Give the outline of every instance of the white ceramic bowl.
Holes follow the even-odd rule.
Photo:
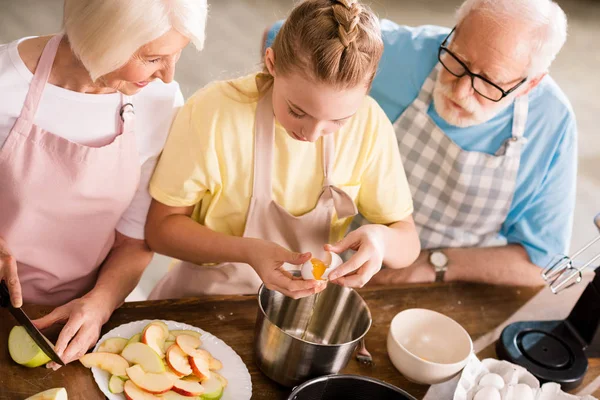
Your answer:
[[[443,382],[451,378],[464,368],[473,349],[472,340],[464,328],[452,319],[442,314],[426,309],[408,309],[397,314],[392,320],[387,340],[387,349],[389,357],[396,368],[408,379],[414,382],[429,385]]]

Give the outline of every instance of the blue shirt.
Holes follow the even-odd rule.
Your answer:
[[[515,191],[508,215],[500,231],[500,236],[510,243],[521,244],[526,250],[532,262],[540,266],[545,266],[555,254],[566,254],[571,236],[574,210],[577,166],[577,131],[575,117],[569,101],[552,78],[548,75],[529,94],[529,112],[524,136],[529,139],[523,148]],[[451,30],[447,28],[432,26],[410,27],[398,25],[388,20],[381,20],[381,27],[385,48],[370,95],[375,98],[393,123],[416,98],[425,80],[437,62],[438,47]],[[494,154],[512,134],[513,107],[509,106],[489,121],[472,127],[461,128],[450,125],[438,115],[432,103],[427,113],[445,133],[464,150]],[[284,21],[279,21],[270,29],[267,39],[270,45]]]

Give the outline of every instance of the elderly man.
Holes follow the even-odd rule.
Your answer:
[[[458,10],[456,27],[452,29],[430,26],[411,28],[385,20],[381,21],[385,50],[371,93],[395,124],[401,154],[414,199],[414,217],[424,251],[412,266],[403,270],[383,270],[373,278],[372,283],[387,283],[466,280],[499,284],[541,285],[540,266],[545,266],[554,254],[566,253],[571,234],[575,192],[577,138],[575,118],[568,100],[548,73],[549,66],[566,40],[566,16],[558,5],[548,0],[466,0]],[[271,41],[278,28],[276,23],[267,34]]]

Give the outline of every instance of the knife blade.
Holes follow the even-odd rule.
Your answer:
[[[13,307],[10,301],[10,295],[7,287],[4,281],[0,281],[0,304],[4,307],[8,308],[8,310],[29,335],[32,339],[51,360],[62,366],[65,365],[54,349],[50,342],[46,338],[35,326],[25,312],[20,308]]]

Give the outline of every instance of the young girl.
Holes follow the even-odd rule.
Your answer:
[[[226,82],[217,82],[197,92],[186,104],[178,115],[150,186],[153,201],[146,226],[147,240],[153,250],[182,260],[171,269],[150,295],[152,299],[192,296],[202,294],[254,294],[262,282],[269,288],[294,298],[305,297],[325,288],[321,282],[296,278],[284,269],[284,263],[301,265],[312,257],[323,257],[326,250],[338,253],[351,249],[357,252],[328,277],[333,283],[360,288],[385,264],[388,268],[402,268],[411,264],[419,254],[420,246],[411,215],[412,202],[392,125],[374,100],[367,95],[383,50],[378,21],[371,11],[354,0],[307,0],[297,5],[281,29],[272,47],[265,50],[265,72]],[[372,222],[342,238],[357,210]]]

